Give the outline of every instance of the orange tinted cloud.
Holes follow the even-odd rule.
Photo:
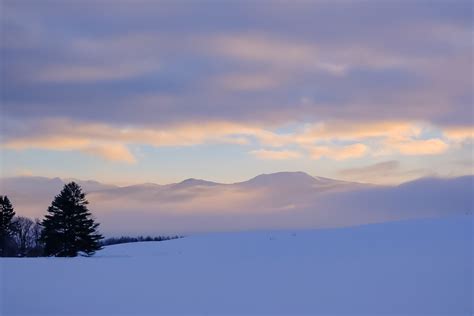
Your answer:
[[[136,161],[135,157],[132,154],[127,147],[121,144],[105,144],[101,145],[96,145],[85,148],[83,151],[91,154],[99,156],[108,160],[129,163],[135,163]]]
[[[10,141],[3,145],[6,148],[20,150],[32,148],[36,148],[61,151],[76,150],[103,158],[107,160],[131,163],[136,161],[132,154],[125,145],[117,143],[95,141],[92,139],[70,136],[70,137],[63,136],[61,137],[53,136],[47,137],[30,138],[26,138]]]
[[[90,140],[83,138],[63,136],[42,136],[36,137],[31,137],[21,138],[9,140],[3,147],[14,149],[40,148],[44,149],[59,150],[70,150],[84,148],[90,144]]]
[[[359,144],[354,144],[346,146],[340,147],[319,146],[315,146],[309,149],[310,155],[312,159],[319,159],[324,157],[336,160],[344,160],[354,158],[359,158],[363,156],[367,153],[368,148],[365,144],[357,143]]]
[[[302,154],[296,151],[284,150],[268,150],[262,149],[260,150],[256,150],[249,152],[258,158],[260,159],[269,160],[284,160],[300,158]]]
[[[210,143],[221,143],[241,145],[248,145],[256,141],[262,146],[274,148],[264,148],[251,151],[254,156],[261,159],[294,159],[302,157],[301,151],[287,149],[288,146],[295,147],[307,152],[312,159],[319,159],[323,157],[336,160],[358,158],[367,154],[376,155],[389,155],[395,153],[406,155],[432,155],[444,153],[449,147],[449,139],[456,139],[470,136],[470,130],[448,130],[444,132],[448,139],[439,138],[423,139],[423,131],[427,129],[432,130],[436,127],[414,122],[368,122],[364,124],[351,122],[331,122],[315,123],[283,133],[264,126],[234,123],[225,121],[213,121],[203,124],[189,123],[158,127],[120,126],[92,123],[82,123],[66,120],[48,120],[32,128],[31,132],[22,136],[13,135],[4,141],[3,147],[14,149],[41,148],[52,150],[77,150],[102,157],[106,159],[131,163],[136,160],[126,146],[133,145],[150,145],[155,147],[172,146],[189,146]],[[340,146],[337,141],[353,142],[352,145]]]
[[[395,138],[414,136],[419,135],[422,129],[421,125],[414,122],[356,122],[358,123],[341,121],[342,122],[331,122],[315,124],[308,126],[304,132],[297,136],[297,140],[302,143],[311,143],[318,140],[355,140],[380,137]]]
[[[447,143],[440,139],[436,139],[418,140],[409,140],[397,142],[390,142],[388,146],[398,151],[402,154],[407,155],[433,155],[440,154],[446,151],[449,147]]]
[[[456,141],[461,141],[474,138],[474,128],[472,127],[451,127],[453,128],[448,128],[444,130],[443,134],[449,139]]]

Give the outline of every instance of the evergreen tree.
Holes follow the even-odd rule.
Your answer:
[[[44,244],[44,255],[49,256],[73,257],[78,255],[79,251],[88,255],[92,255],[101,248],[99,241],[103,238],[97,231],[98,224],[91,218],[91,214],[87,207],[88,202],[80,186],[74,182],[65,185],[62,191],[54,199],[51,205],[48,209],[48,213],[42,222],[43,230],[41,234],[41,239]]]
[[[0,196],[0,256],[5,256],[9,255],[8,250],[10,245],[12,241],[11,238],[13,231],[13,224],[12,220],[15,215],[14,209],[10,201],[7,196]]]

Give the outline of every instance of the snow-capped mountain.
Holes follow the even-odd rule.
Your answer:
[[[254,229],[311,228],[354,225],[407,218],[429,217],[471,212],[473,203],[473,175],[449,179],[426,178],[394,186],[381,186],[349,182],[311,176],[302,172],[280,172],[271,174],[263,174],[246,181],[230,184],[217,183],[198,179],[188,179],[178,183],[162,185],[150,183],[121,187],[103,184],[95,181],[77,181],[84,189],[90,202],[90,208],[101,223],[102,231],[106,233],[182,233],[202,231],[217,231]],[[66,181],[58,178],[26,177],[1,179],[1,193],[10,197],[18,214],[33,217],[42,217],[54,196],[59,192]]]

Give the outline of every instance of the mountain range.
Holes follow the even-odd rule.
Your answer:
[[[51,201],[66,182],[75,181],[82,186],[90,202],[90,209],[101,224],[101,229],[106,235],[177,233],[184,234],[197,232],[266,229],[292,229],[348,226],[410,218],[432,217],[472,212],[474,175],[454,178],[424,178],[394,186],[384,186],[342,181],[319,177],[314,177],[302,172],[280,172],[259,175],[247,181],[230,184],[225,184],[190,178],[178,183],[162,185],[149,183],[127,186],[119,186],[104,184],[97,181],[38,177],[20,177],[4,178],[0,180],[0,194],[7,194],[14,204],[17,214],[32,217],[42,217]]]

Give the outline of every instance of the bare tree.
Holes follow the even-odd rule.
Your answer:
[[[41,237],[42,228],[41,221],[37,218],[35,218],[33,227],[31,229],[32,236],[34,241],[34,248],[41,247],[40,237]]]
[[[42,256],[42,244],[40,240],[42,228],[41,223],[39,219],[32,220],[26,217],[19,216],[14,218],[12,222],[13,230],[13,238],[16,245],[16,256]]]
[[[32,220],[26,217],[19,216],[14,218],[13,222],[14,232],[13,236],[18,248],[18,256],[27,256],[27,250],[32,248],[35,242],[33,237],[32,230],[34,223]]]

